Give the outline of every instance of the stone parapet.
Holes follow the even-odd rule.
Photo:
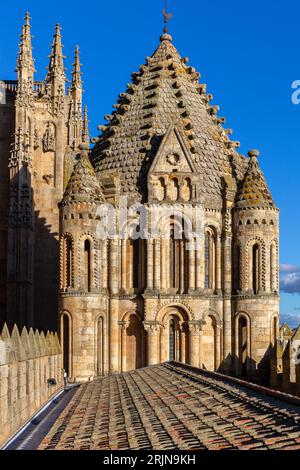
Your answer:
[[[39,332],[32,329],[28,332],[24,326],[21,335],[15,325],[11,333],[5,324],[0,335],[0,446],[42,407],[63,385],[62,357],[60,345],[57,334]]]

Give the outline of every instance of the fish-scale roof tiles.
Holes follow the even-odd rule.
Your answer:
[[[145,198],[146,176],[161,141],[171,122],[176,122],[176,126],[183,131],[198,172],[203,175],[203,195],[221,201],[222,174],[236,174],[238,179],[242,179],[246,168],[246,159],[237,153],[216,116],[217,108],[209,105],[211,97],[205,93],[205,86],[199,84],[199,75],[194,68],[186,66],[186,59],[182,59],[173,44],[170,34],[164,34],[161,38],[161,43],[152,56],[147,59],[146,64],[141,66],[139,72],[132,74],[133,82],[128,84],[126,93],[121,93],[115,111],[105,119],[109,120],[107,126],[102,126],[102,131],[90,155],[96,172],[119,173],[121,181],[121,192],[135,193],[141,199]]]
[[[274,208],[276,207],[262,171],[259,167],[258,160],[259,153],[256,149],[249,152],[249,158],[248,167],[246,171],[245,176],[241,184],[237,197],[237,207],[254,208],[258,207],[265,208]]]
[[[90,162],[86,151],[82,151],[76,158],[72,174],[66,187],[63,198],[62,204],[65,205],[80,203],[97,203],[104,202],[103,194],[93,168]]]

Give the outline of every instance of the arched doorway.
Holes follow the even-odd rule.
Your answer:
[[[203,325],[202,342],[203,358],[202,360],[203,368],[210,371],[215,371],[216,369],[216,321],[214,317],[210,315],[206,317],[204,327]]]
[[[143,355],[144,341],[144,331],[142,327],[141,323],[137,315],[133,314],[129,316],[128,325],[126,329],[126,352],[124,351],[126,355],[126,371],[133,370],[139,368],[143,366],[143,361],[144,353]]]

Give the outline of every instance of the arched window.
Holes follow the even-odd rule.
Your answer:
[[[169,323],[169,359],[170,361],[174,361],[175,359],[175,324],[173,319],[171,319]]]
[[[260,266],[259,245],[255,244],[252,249],[252,288],[255,295],[259,292],[260,284]]]
[[[84,288],[87,292],[91,290],[91,244],[90,242],[87,238],[84,243]]]
[[[64,238],[63,247],[63,257],[64,261],[63,266],[63,287],[68,288],[73,287],[73,246],[71,238],[67,236],[67,237]]]
[[[187,287],[188,258],[188,253],[186,249],[186,240],[183,233],[179,234],[172,223],[170,231],[169,250],[169,284],[171,288],[184,291]],[[183,238],[178,238],[181,236]]]
[[[215,289],[216,269],[216,239],[215,234],[213,230],[208,227],[205,232],[205,288],[211,289]]]
[[[241,248],[239,244],[236,244],[234,248],[234,254],[233,252],[234,260],[234,266],[233,279],[234,291],[238,291],[242,290],[242,283],[241,262]]]
[[[128,267],[129,273],[127,286],[128,284],[130,288],[141,289],[145,288],[146,280],[146,256],[147,250],[145,240],[140,238],[134,240],[132,239],[128,240],[128,248],[129,260]]]

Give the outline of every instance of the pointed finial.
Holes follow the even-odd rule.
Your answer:
[[[253,150],[249,150],[248,155],[251,158],[258,158],[260,154],[259,150],[255,149],[251,149]]]
[[[25,24],[26,26],[30,26],[30,20],[31,18],[29,12],[26,12],[25,14],[24,21],[25,19]]]
[[[172,36],[168,34],[168,24],[169,20],[174,16],[170,13],[168,13],[168,0],[165,0],[165,8],[163,9],[164,27],[163,34],[160,38],[161,42],[166,41],[172,41]]]
[[[72,85],[74,86],[78,86],[80,87],[82,83],[81,78],[81,66],[79,54],[79,46],[76,46],[75,49],[74,60],[72,74]]]
[[[19,77],[19,81],[23,79],[27,80],[28,78],[33,79],[33,74],[35,71],[34,66],[34,62],[32,53],[31,34],[30,16],[27,11],[24,18],[24,24],[22,27],[21,41],[19,45],[19,52],[17,62],[17,69]]]
[[[65,58],[62,51],[63,47],[61,41],[61,27],[58,22],[55,27],[55,33],[53,37],[53,42],[51,48],[50,61],[47,75],[46,80],[48,81],[52,79],[57,77],[61,78],[65,81],[65,72],[63,59]]]

